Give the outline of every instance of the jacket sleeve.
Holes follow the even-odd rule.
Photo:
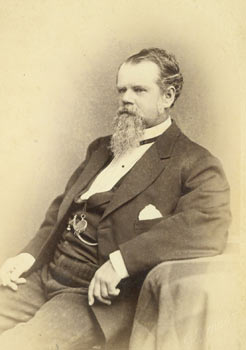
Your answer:
[[[129,274],[133,275],[142,271],[152,269],[155,265],[168,260],[193,258],[216,255],[222,253],[226,243],[228,227],[231,220],[229,205],[229,187],[220,162],[214,157],[210,155],[197,160],[189,165],[188,169],[183,169],[182,180],[182,194],[173,213],[167,218],[162,219],[149,230],[120,245],[120,250]]]
[[[65,195],[72,186],[76,181],[87,164],[91,154],[96,147],[98,143],[99,139],[97,139],[89,145],[86,155],[85,159],[82,163],[74,172],[70,178],[65,188],[64,193],[58,196],[53,200],[46,213],[45,218],[39,229],[36,234],[33,238],[21,252],[29,253],[36,258],[40,250],[50,233],[55,226],[57,222],[57,218],[60,206],[63,200]]]

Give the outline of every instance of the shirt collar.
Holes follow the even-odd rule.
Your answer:
[[[157,137],[159,136],[167,130],[171,125],[172,124],[171,119],[169,116],[165,121],[157,125],[150,128],[145,129],[144,132],[143,137],[142,135],[141,140],[144,140]]]

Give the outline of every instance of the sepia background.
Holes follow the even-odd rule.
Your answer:
[[[183,131],[195,141],[204,146],[221,159],[231,187],[233,221],[230,232],[230,240],[237,240],[240,231],[240,169],[242,120],[244,95],[242,90],[245,34],[242,27],[246,8],[243,1],[181,0],[164,1],[158,0],[147,1],[139,0],[102,0],[43,0],[27,1],[2,0],[0,6],[0,153],[1,161],[0,260],[17,253],[35,233],[41,222],[48,204],[57,194],[62,192],[69,176],[83,159],[88,143],[97,137],[111,132],[111,121],[117,107],[117,96],[115,88],[115,74],[120,63],[130,55],[145,47],[162,47],[176,54],[184,76],[184,88],[181,96],[171,113]]]
[[[183,91],[172,112],[173,117],[184,132],[195,141],[204,146],[221,159],[231,187],[231,204],[233,220],[230,230],[230,242],[237,242],[241,233],[241,251],[245,252],[245,241],[246,221],[244,213],[245,201],[242,191],[245,185],[246,171],[242,158],[245,154],[245,125],[243,117],[245,113],[245,90],[242,83],[246,80],[243,64],[245,60],[246,34],[244,23],[246,8],[244,0],[133,0],[24,0],[0,0],[0,165],[1,197],[0,263],[8,256],[16,254],[36,232],[52,199],[63,190],[69,176],[83,159],[88,145],[94,138],[111,133],[111,121],[117,107],[117,96],[115,88],[115,77],[118,66],[125,58],[145,47],[162,47],[176,54],[185,80]],[[246,263],[241,260],[241,283],[245,287],[244,274]],[[242,314],[246,315],[246,306],[244,302]]]

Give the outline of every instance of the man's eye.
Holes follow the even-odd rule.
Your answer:
[[[125,92],[126,91],[123,87],[122,89],[118,89],[118,93],[121,94]]]
[[[135,90],[134,91],[137,93],[141,93],[146,91],[146,90],[142,88],[137,87],[133,89]]]

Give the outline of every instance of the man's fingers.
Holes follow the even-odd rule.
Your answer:
[[[90,283],[88,290],[88,302],[90,306],[94,304],[94,293],[93,295],[94,291],[95,279],[94,276]]]
[[[26,280],[23,278],[16,278],[16,280],[13,280],[12,278],[12,274],[10,273],[3,273],[1,277],[1,285],[5,287],[8,287],[13,290],[16,291],[18,288],[17,284],[22,284],[26,283]]]
[[[115,287],[115,286],[110,285],[108,289],[108,292],[109,296],[118,296],[120,293],[120,289]]]
[[[24,278],[19,278],[15,281],[13,281],[17,284],[25,284],[26,283],[26,279]]]
[[[103,298],[108,299],[109,297],[108,289],[106,284],[103,282],[100,283],[101,290],[101,294]]]
[[[102,282],[100,283],[101,291],[101,296],[105,299],[110,299],[119,295],[120,291],[120,289],[115,287],[116,286],[105,282],[100,281]]]
[[[6,286],[13,290],[13,291],[17,291],[18,287],[16,283],[14,282],[9,281]]]
[[[15,269],[11,274],[11,277],[10,277],[12,281],[17,282],[18,279],[20,278],[21,272],[19,269]]]
[[[105,304],[109,305],[111,304],[110,300],[104,298],[102,295],[100,280],[95,280],[94,293],[94,297],[101,302]]]
[[[10,282],[14,273],[17,271],[16,266],[15,266],[10,262],[12,261],[7,261],[3,267],[1,268],[0,275],[1,283],[3,286],[7,286]],[[21,274],[18,274],[18,278],[19,276]]]
[[[8,273],[2,273],[1,276],[1,283],[3,286],[7,286],[9,284],[10,280],[10,274]]]
[[[111,262],[107,261],[97,270],[89,286],[88,293],[88,299],[89,305],[93,305],[95,298],[102,303],[107,305],[111,305],[111,301],[110,299],[119,295],[120,291],[116,286],[118,285],[121,279],[115,271],[112,266]]]

